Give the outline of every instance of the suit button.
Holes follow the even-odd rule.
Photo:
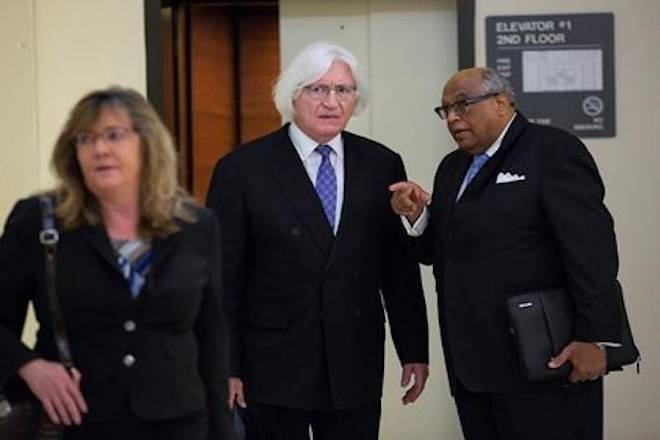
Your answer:
[[[354,314],[356,318],[360,318],[361,314],[361,310],[358,308],[357,308],[354,310]]]
[[[1,420],[8,416],[12,412],[12,408],[8,401],[3,398],[3,400],[0,400],[0,420]]]
[[[128,320],[124,322],[123,327],[125,331],[130,333],[131,332],[135,331],[136,327],[136,325],[135,321],[131,320]]]
[[[300,229],[295,227],[291,229],[291,234],[294,236],[299,236],[300,234]]]
[[[136,362],[136,358],[131,354],[126,354],[123,358],[123,362],[124,366],[129,367],[131,367]]]

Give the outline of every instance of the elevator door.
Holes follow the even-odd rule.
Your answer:
[[[271,89],[280,68],[278,8],[277,2],[212,2],[179,1],[170,3],[161,9],[161,32],[163,60],[164,117],[178,144],[180,180],[200,201],[204,200],[213,168],[218,159],[239,145],[269,132],[280,126],[281,121],[272,102]]]

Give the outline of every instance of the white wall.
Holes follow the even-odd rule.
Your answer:
[[[0,132],[3,136],[0,140],[0,223],[4,224],[4,220],[16,200],[51,186],[53,181],[48,167],[48,163],[52,147],[69,110],[83,94],[93,89],[115,84],[131,87],[144,92],[146,87],[143,0],[0,0],[0,66]],[[34,321],[30,319],[25,331],[26,341],[33,342]]]
[[[619,248],[620,266],[620,278],[623,285],[631,324],[642,353],[641,375],[636,375],[633,368],[623,373],[613,373],[606,379],[606,438],[611,439],[660,439],[660,344],[657,339],[660,332],[660,299],[658,295],[660,283],[660,206],[658,192],[660,185],[660,150],[655,139],[658,125],[658,105],[660,101],[660,60],[658,49],[660,38],[660,3],[656,0],[582,0],[578,2],[571,0],[527,0],[523,2],[514,0],[477,0],[476,5],[476,64],[485,64],[485,16],[493,15],[552,14],[614,12],[615,66],[617,137],[584,140],[598,165],[606,186],[606,202],[614,218]]]
[[[0,0],[0,15],[2,22],[0,29],[0,82],[1,86],[0,91],[0,150],[2,154],[0,162],[0,220],[3,220],[17,197],[22,194],[28,194],[38,186],[38,156],[36,100],[36,56],[34,48],[33,3],[28,1]]]
[[[314,41],[325,40],[345,46],[355,53],[365,70],[371,89],[371,100],[366,111],[351,121],[349,129],[382,142],[402,154],[410,177],[430,188],[438,161],[453,148],[444,126],[432,110],[438,104],[442,82],[456,70],[457,55],[456,12],[453,0],[364,0],[330,1],[280,0],[280,31],[282,63],[285,67],[304,46]],[[399,386],[401,369],[392,344],[388,341],[381,431],[383,440],[457,439],[461,437],[454,405],[449,393],[440,346],[434,284],[430,269],[423,270],[429,321],[431,365],[431,374],[426,391],[416,404],[404,407],[400,401],[402,390]]]
[[[0,164],[0,219],[4,219],[16,199],[52,185],[48,162],[54,141],[70,109],[85,92],[113,84],[128,86],[144,92],[146,86],[143,5],[143,0],[0,0],[0,62],[3,66],[0,70],[0,123],[2,160]]]

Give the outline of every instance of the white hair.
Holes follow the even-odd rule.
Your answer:
[[[315,42],[304,48],[280,75],[273,89],[273,97],[276,108],[286,123],[292,121],[295,114],[293,106],[293,102],[302,88],[315,82],[327,73],[334,61],[344,62],[350,68],[355,83],[357,94],[353,114],[358,115],[366,106],[368,98],[368,91],[366,83],[360,71],[357,59],[350,51],[340,46],[322,42]]]

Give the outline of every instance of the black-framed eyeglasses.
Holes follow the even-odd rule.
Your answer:
[[[434,110],[438,115],[441,119],[445,120],[452,111],[461,116],[466,115],[469,109],[469,106],[485,100],[498,95],[502,92],[492,92],[485,94],[481,95],[472,97],[468,97],[448,105],[436,107]]]

